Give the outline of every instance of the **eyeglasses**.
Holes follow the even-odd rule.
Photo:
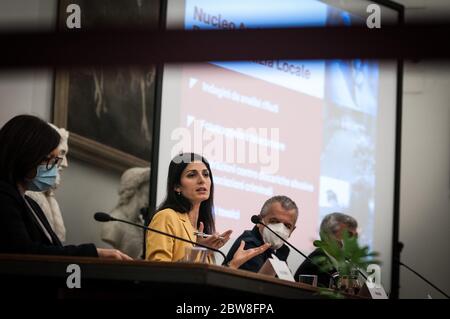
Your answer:
[[[62,162],[63,158],[59,157],[55,157],[47,159],[46,168],[48,170],[50,170],[54,168],[55,166],[59,168]]]

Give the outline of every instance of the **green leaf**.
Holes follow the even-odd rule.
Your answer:
[[[380,262],[373,258],[380,255],[376,252],[370,252],[369,247],[368,246],[360,247],[357,238],[350,236],[349,232],[344,229],[342,241],[342,245],[333,237],[330,236],[325,233],[320,233],[321,240],[314,241],[314,246],[322,250],[322,251],[328,258],[322,256],[321,258],[317,259],[317,264],[322,271],[328,271],[334,268],[338,270],[341,276],[346,275],[350,275],[355,268],[366,269],[369,264],[380,264]]]

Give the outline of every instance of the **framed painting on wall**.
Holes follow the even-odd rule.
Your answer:
[[[106,168],[122,171],[130,167],[142,167],[150,165],[153,126],[156,97],[156,66],[150,65],[146,67],[128,67],[112,68],[94,67],[63,70],[57,70],[55,80],[54,123],[60,127],[64,127],[70,131],[69,144],[72,156]],[[92,29],[109,27],[118,28],[125,26],[129,27],[158,28],[160,0],[60,0],[58,29],[64,32],[68,15],[66,11],[68,4],[78,4],[81,11],[81,28]]]

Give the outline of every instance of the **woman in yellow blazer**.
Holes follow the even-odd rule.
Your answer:
[[[170,163],[167,181],[167,196],[152,219],[148,227],[196,242],[219,250],[229,239],[232,231],[228,230],[221,234],[215,232],[215,222],[213,212],[213,199],[214,187],[213,178],[209,163],[202,156],[192,153],[184,153],[175,157]],[[192,246],[191,244],[149,231],[146,236],[146,261],[163,261],[172,262],[179,261],[184,257],[186,247]],[[242,242],[234,257],[229,263],[229,267],[236,268],[250,259],[268,249],[270,245],[266,244],[253,249],[244,250],[244,242]],[[194,236],[197,231],[213,235],[205,239]],[[209,258],[209,262],[214,262]]]

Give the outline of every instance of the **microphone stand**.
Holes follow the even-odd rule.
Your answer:
[[[213,248],[196,242],[191,241],[181,237],[163,232],[146,226],[135,223],[129,221],[116,218],[104,213],[104,217],[108,216],[109,220],[103,219],[105,220],[101,220],[94,217],[96,220],[101,222],[116,221],[131,225],[137,227],[150,231],[166,236],[182,241],[201,247],[211,250],[220,254],[224,259],[224,263],[227,267],[229,263],[224,253],[218,249]]]

